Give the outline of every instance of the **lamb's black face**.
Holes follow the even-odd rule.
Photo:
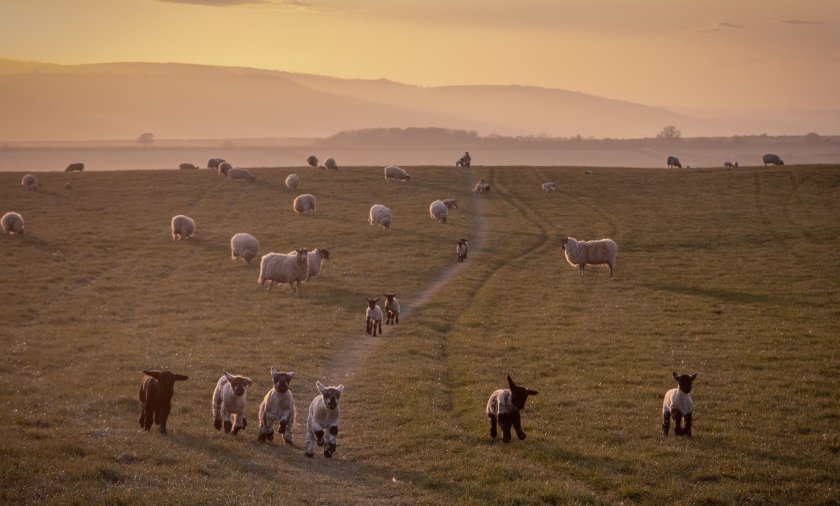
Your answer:
[[[529,395],[538,395],[537,391],[532,390],[516,385],[508,375],[508,381],[511,392],[511,400],[515,407],[520,410],[524,409],[527,399]]]
[[[675,372],[673,372],[673,376],[679,385],[679,390],[685,393],[690,393],[692,388],[693,382],[697,375],[696,373],[692,375],[687,375],[685,374],[679,375]]]
[[[561,240],[561,249],[564,250],[566,249],[566,245],[568,241],[567,237]]]
[[[285,393],[288,389],[293,376],[293,373],[278,372],[273,374],[273,378],[274,386],[275,390],[280,393]]]
[[[329,409],[335,409],[338,405],[341,392],[335,388],[326,388],[322,394],[322,396],[326,405]]]

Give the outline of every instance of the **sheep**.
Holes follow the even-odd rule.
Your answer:
[[[724,167],[727,168],[737,168],[739,167],[739,163],[737,161],[733,164],[734,163],[728,161],[724,163]]]
[[[187,239],[195,234],[195,224],[194,220],[184,215],[176,215],[171,220],[171,232],[173,241],[180,239]]]
[[[191,163],[181,163],[179,166],[179,170],[195,170],[199,168],[195,165]]]
[[[212,398],[211,407],[216,430],[221,430],[224,422],[224,432],[236,435],[247,427],[247,421],[245,417],[245,411],[247,396],[246,389],[254,384],[250,378],[231,374],[223,370],[223,375],[217,382]],[[235,416],[235,422],[232,424],[232,416]]]
[[[765,167],[769,164],[774,165],[784,165],[784,163],[780,157],[775,154],[770,153],[763,155],[762,159]]]
[[[588,241],[578,241],[571,237],[567,237],[562,240],[561,246],[564,251],[567,262],[571,265],[579,268],[580,275],[583,276],[586,264],[599,265],[607,265],[609,269],[609,276],[613,277],[613,270],[615,266],[617,249],[616,243],[610,239],[604,239]]]
[[[327,260],[330,259],[330,253],[327,249],[319,248],[321,249],[308,250],[307,256],[309,267],[309,272],[307,277],[307,281],[319,275],[322,269],[323,260]],[[288,255],[295,255],[297,251],[291,251]]]
[[[144,370],[138,397],[142,406],[141,414],[139,421],[140,427],[149,432],[153,422],[159,426],[159,430],[162,435],[167,435],[166,425],[171,408],[171,400],[174,393],[174,382],[187,380],[188,376],[172,373],[167,370]]]
[[[309,155],[306,160],[308,165],[312,167],[318,167],[318,163],[319,161],[317,157],[313,155]]]
[[[232,260],[241,260],[248,264],[259,255],[260,246],[258,240],[253,236],[247,233],[238,233],[233,235],[230,242],[231,248],[231,256]]]
[[[556,191],[557,182],[553,181],[549,181],[542,184],[542,191],[546,193],[548,193]]]
[[[458,209],[458,205],[457,200],[453,198],[448,198],[450,199],[443,199],[442,202],[446,205],[447,209]]]
[[[65,182],[64,187],[64,188],[68,190],[72,188],[72,186],[71,182],[67,181],[69,182]]]
[[[219,175],[223,175],[227,176],[228,173],[232,166],[229,162],[224,161],[220,161],[218,165],[218,171]]]
[[[664,436],[668,435],[671,417],[675,422],[675,427],[674,434],[678,436],[683,435],[690,437],[692,436],[692,413],[693,401],[690,394],[692,387],[692,383],[698,374],[686,375],[687,374],[678,375],[676,371],[672,371],[673,377],[678,383],[678,388],[674,388],[667,391],[664,396],[662,412],[662,431]],[[685,421],[684,428],[681,423],[684,418]]]
[[[332,157],[327,157],[324,161],[324,168],[328,170],[338,170],[338,167],[334,158]]]
[[[259,408],[259,431],[258,442],[273,441],[273,432],[274,422],[278,424],[277,432],[282,434],[286,444],[292,444],[292,432],[296,413],[293,394],[289,388],[290,383],[294,376],[295,372],[279,372],[272,366],[271,371],[273,386],[266,394]]]
[[[465,154],[460,158],[456,161],[456,167],[459,167],[470,168],[471,164],[471,157],[469,153],[470,152],[465,152]]]
[[[477,194],[490,192],[491,187],[489,183],[482,178],[475,185],[473,190]]]
[[[370,225],[377,225],[387,229],[390,227],[392,220],[392,214],[389,208],[380,204],[375,204],[370,208],[368,221]]]
[[[299,176],[293,173],[289,174],[285,180],[285,186],[291,190],[296,190],[299,184],[300,180]]]
[[[20,235],[24,234],[25,225],[23,217],[18,212],[7,212],[0,219],[0,225],[4,234],[13,235]]]
[[[366,331],[369,335],[376,336],[377,328],[378,328],[380,336],[382,332],[381,322],[382,323],[383,314],[381,309],[377,304],[380,298],[375,299],[367,299],[368,303],[368,307],[366,310]]]
[[[669,155],[666,160],[666,161],[668,168],[682,168],[682,166],[679,160],[676,156],[670,155]]]
[[[458,240],[456,249],[458,260],[458,262],[463,262],[467,257],[469,249],[469,240],[462,238]]]
[[[217,158],[212,158],[208,160],[207,167],[209,169],[218,169],[221,163],[226,162],[226,160]]]
[[[315,197],[311,194],[302,194],[295,198],[293,202],[293,208],[295,212],[299,215],[310,211],[314,214],[316,211],[316,201]]]
[[[85,169],[85,164],[80,162],[75,162],[77,163],[72,163],[67,166],[65,170],[65,172],[71,172],[76,171],[81,172]]]
[[[324,456],[330,458],[336,450],[337,436],[339,428],[339,399],[344,390],[343,385],[325,387],[320,381],[316,381],[316,387],[320,393],[310,403],[307,421],[307,433],[305,445],[305,455],[310,458],[314,457],[314,445],[325,446]],[[325,429],[327,432],[325,442]]]
[[[275,253],[269,253],[261,257],[260,271],[258,280],[259,288],[263,288],[267,281],[269,285],[269,291],[275,283],[288,283],[293,293],[299,294],[300,284],[308,279],[309,275],[309,267],[307,249],[299,249],[293,254],[286,255]]]
[[[385,305],[386,325],[399,324],[399,320],[400,306],[399,301],[397,298],[397,293],[385,293],[386,300]]]
[[[509,389],[500,389],[493,392],[488,400],[485,412],[490,421],[490,435],[494,440],[497,436],[497,423],[502,429],[502,441],[508,444],[511,440],[511,426],[513,427],[519,439],[524,440],[526,435],[521,426],[520,410],[524,409],[528,396],[537,395],[538,392],[515,384],[511,377],[507,375]]]
[[[393,180],[404,181],[409,181],[410,177],[405,170],[399,167],[395,166],[388,166],[384,168],[384,177],[386,181],[393,179]]]
[[[227,173],[227,179],[230,181],[242,181],[255,182],[255,176],[246,169],[236,167],[238,168],[230,168]]]
[[[30,191],[34,191],[38,189],[40,185],[36,177],[32,174],[28,174],[22,177],[21,186],[25,189]]]
[[[446,205],[440,200],[435,200],[430,204],[429,209],[430,218],[439,222],[440,223],[446,223],[448,215],[448,209]]]

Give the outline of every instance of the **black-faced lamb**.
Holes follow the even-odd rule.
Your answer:
[[[324,456],[330,458],[336,450],[339,425],[339,399],[344,390],[344,386],[340,384],[336,386],[325,386],[318,380],[316,386],[320,394],[311,400],[307,420],[307,433],[305,445],[305,455],[311,459],[314,455],[314,445],[324,446]]]
[[[338,167],[334,158],[332,157],[327,157],[324,161],[324,168],[328,170],[338,170]]]
[[[4,234],[13,235],[19,235],[24,234],[25,226],[23,217],[18,212],[7,212],[0,219],[0,225]]]
[[[508,444],[511,440],[511,426],[516,432],[517,436],[521,441],[526,438],[526,433],[522,430],[520,412],[524,408],[528,396],[537,395],[538,392],[515,384],[511,377],[507,375],[509,389],[500,389],[493,392],[488,400],[485,413],[490,421],[490,436],[495,439],[497,435],[497,425],[502,427],[502,441]]]
[[[463,262],[467,257],[469,249],[469,240],[462,238],[459,239],[457,244],[456,249],[458,260],[458,262]]]
[[[246,169],[237,167],[235,168],[230,168],[227,173],[227,179],[230,181],[240,181],[255,182],[255,176],[249,171]]]
[[[293,173],[289,174],[285,180],[285,186],[291,190],[296,190],[299,184],[300,180],[299,176]]]
[[[228,172],[232,169],[232,164],[228,162],[224,161],[221,161],[218,165],[218,171],[219,175],[222,175],[227,176]]]
[[[180,163],[179,166],[179,170],[195,170],[199,167],[191,163]]]
[[[318,163],[319,161],[317,157],[313,155],[309,155],[306,160],[308,165],[312,167],[318,167]]]
[[[390,227],[392,220],[392,214],[389,208],[380,204],[374,204],[369,211],[369,219],[368,221],[370,225],[377,225],[387,229]]]
[[[314,214],[316,211],[316,201],[315,197],[311,194],[302,194],[295,198],[293,202],[293,208],[295,212],[299,215],[310,211]]]
[[[236,375],[223,371],[223,376],[218,379],[213,395],[211,405],[215,427],[218,431],[224,428],[224,432],[236,435],[247,427],[247,421],[245,417],[245,412],[247,397],[246,389],[254,383],[247,377]]]
[[[67,166],[65,170],[65,172],[71,172],[76,171],[81,172],[85,169],[85,164],[80,162],[75,162],[77,163],[72,163]]]
[[[385,293],[386,300],[385,305],[386,325],[399,324],[400,303],[397,297],[397,293]]]
[[[367,299],[368,303],[368,307],[366,310],[366,333],[375,337],[378,329],[380,336],[382,332],[382,324],[383,314],[381,309],[377,304],[380,298],[376,298],[374,299]]]
[[[36,177],[32,174],[28,174],[22,177],[21,186],[25,189],[30,191],[34,191],[38,189],[40,185]]]
[[[171,220],[171,232],[173,241],[181,239],[187,239],[193,235],[194,235],[196,227],[194,220],[187,216],[183,215],[176,215]]]
[[[491,187],[489,183],[482,178],[475,184],[473,191],[477,194],[486,193],[490,192]]]
[[[260,247],[258,240],[253,235],[246,233],[238,233],[233,235],[230,242],[231,248],[231,256],[232,260],[241,260],[248,264],[259,255]]]
[[[566,260],[570,265],[578,267],[581,276],[583,276],[586,264],[597,265],[608,265],[610,278],[612,277],[614,268],[616,263],[617,245],[612,239],[604,239],[588,241],[578,241],[570,236],[562,239],[561,246],[565,253]]]
[[[308,253],[306,249],[300,249],[291,254],[269,253],[261,257],[260,271],[258,281],[259,287],[262,289],[267,281],[269,285],[269,291],[274,284],[279,284],[288,283],[293,293],[299,294],[300,284],[309,278],[309,270]]]
[[[668,435],[671,417],[675,422],[675,427],[674,434],[678,436],[683,435],[690,437],[692,436],[692,415],[693,401],[690,394],[693,382],[698,374],[687,375],[685,374],[679,375],[674,370],[672,373],[674,378],[678,383],[678,388],[674,388],[667,391],[664,397],[662,412],[662,427],[663,435]],[[681,424],[684,419],[684,426]]]
[[[669,155],[666,160],[666,161],[668,168],[682,168],[682,166],[679,159],[675,156],[671,155]]]
[[[763,155],[762,160],[765,167],[769,164],[772,165],[784,165],[784,163],[780,157],[775,154],[770,153]]]
[[[409,181],[410,177],[405,170],[400,167],[394,166],[388,166],[384,168],[384,177],[386,181],[390,180],[405,181]]]
[[[278,425],[277,432],[282,435],[286,443],[292,444],[292,431],[296,413],[293,394],[290,389],[290,383],[294,376],[295,372],[281,372],[272,367],[271,372],[273,386],[265,396],[259,408],[259,432],[258,441],[263,442],[273,440],[274,424]]]
[[[448,209],[446,205],[440,200],[436,200],[430,203],[429,210],[430,219],[435,220],[439,223],[446,223],[448,216]]]
[[[187,380],[188,376],[172,373],[167,370],[144,370],[144,375],[141,381],[139,397],[142,407],[139,423],[142,428],[149,432],[153,423],[159,425],[160,434],[167,434],[166,424],[171,410],[171,400],[174,394],[174,382]]]

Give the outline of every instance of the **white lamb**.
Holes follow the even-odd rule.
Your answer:
[[[307,251],[307,256],[309,267],[309,273],[307,279],[307,281],[319,275],[322,269],[323,260],[327,260],[330,259],[330,254],[328,250],[321,248]],[[297,251],[293,251],[288,254],[291,255],[295,255]]]
[[[23,218],[18,212],[7,212],[0,219],[0,225],[2,228],[4,234],[14,235],[23,234],[25,226]]]
[[[430,218],[439,222],[440,223],[446,223],[448,215],[448,209],[444,202],[440,200],[435,200],[430,204],[429,209]]]
[[[271,371],[273,387],[265,396],[259,408],[259,432],[258,441],[263,442],[273,440],[274,424],[278,424],[277,432],[282,434],[286,443],[292,444],[292,431],[296,413],[293,394],[289,388],[290,382],[294,376],[294,372],[279,372],[272,366]]]
[[[307,433],[305,445],[305,455],[311,459],[314,455],[314,445],[325,446],[324,456],[330,458],[336,450],[339,425],[339,399],[344,390],[343,385],[325,387],[321,382],[317,380],[316,385],[320,393],[310,403],[307,421]]]
[[[589,241],[578,241],[571,237],[567,237],[562,240],[561,246],[565,252],[565,257],[570,265],[578,267],[581,276],[583,276],[586,264],[599,265],[608,265],[610,277],[612,277],[616,261],[617,245],[612,239],[604,239]]]
[[[482,178],[475,184],[474,188],[474,192],[477,194],[490,192],[490,184]]]
[[[296,190],[299,184],[300,180],[299,176],[293,173],[289,174],[285,180],[285,185],[291,190]]]
[[[230,242],[231,248],[231,256],[232,260],[241,260],[248,264],[259,255],[260,246],[258,240],[250,234],[246,233],[238,233],[233,235]]]
[[[24,189],[32,191],[37,190],[40,185],[36,177],[32,174],[28,174],[23,177],[21,181],[21,185]]]
[[[400,303],[397,297],[397,293],[385,293],[386,300],[385,307],[386,325],[399,324]]]
[[[551,181],[542,184],[542,191],[548,193],[556,191],[557,182]]]
[[[463,262],[467,257],[469,249],[469,241],[464,238],[459,239],[457,244],[456,249],[458,260],[458,262]]]
[[[288,283],[293,293],[299,294],[300,284],[308,279],[309,275],[309,266],[306,249],[301,249],[292,254],[287,255],[275,253],[269,253],[262,256],[258,281],[260,288],[263,288],[266,282],[268,282],[270,290],[274,284],[279,284]]]
[[[245,410],[247,398],[246,389],[254,384],[250,378],[231,374],[224,370],[223,376],[218,380],[213,394],[211,406],[214,420],[214,427],[220,431],[224,426],[224,432],[237,435],[239,431],[246,428]],[[236,418],[232,424],[232,417]]]
[[[324,165],[325,169],[330,170],[337,170],[338,168],[335,159],[332,157],[327,157],[324,161]]]
[[[316,201],[315,197],[311,194],[302,194],[295,198],[293,202],[293,208],[296,213],[300,215],[306,212],[311,211],[315,214],[316,208]]]
[[[664,397],[662,411],[663,423],[662,427],[663,435],[668,435],[671,417],[675,422],[675,436],[684,435],[690,437],[692,436],[692,417],[693,401],[690,394],[692,388],[692,384],[697,375],[696,373],[691,375],[679,375],[673,370],[673,376],[680,386],[667,391]],[[685,419],[684,428],[680,422]]]
[[[386,181],[388,180],[409,181],[410,177],[405,170],[399,167],[395,166],[388,166],[384,168],[384,176]]]
[[[237,167],[238,168],[230,168],[227,173],[227,177],[229,181],[243,181],[254,182],[256,177],[246,169]]]
[[[389,208],[380,204],[375,204],[370,208],[369,215],[369,225],[377,225],[387,229],[390,227],[392,220],[392,214]]]
[[[173,241],[180,239],[186,239],[194,235],[196,227],[194,220],[187,216],[183,215],[175,215],[171,221],[171,230]]]
[[[368,307],[366,310],[366,333],[376,337],[378,329],[380,336],[382,333],[382,322],[383,314],[382,310],[377,304],[380,298],[374,299],[367,299],[368,303]]]

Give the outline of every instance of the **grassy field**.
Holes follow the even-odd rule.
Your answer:
[[[2,503],[329,504],[761,503],[837,504],[840,500],[840,353],[840,166],[788,166],[777,168],[686,171],[525,167],[409,168],[410,184],[384,183],[379,168],[343,168],[335,173],[300,167],[301,193],[312,192],[319,201],[315,216],[296,216],[290,207],[294,195],[281,184],[291,169],[255,168],[255,184],[229,183],[211,171],[141,171],[37,174],[44,187],[31,193],[18,186],[22,173],[0,173],[0,214],[15,209],[26,218],[26,235],[0,237],[3,321],[0,396]],[[258,267],[230,261],[229,236],[244,230],[258,236],[263,252],[322,247],[333,254],[323,273],[294,296],[287,287],[258,291]],[[294,447],[256,442],[257,407],[270,385],[270,366],[297,372],[292,385],[298,408]],[[337,453],[333,459],[303,457],[305,417],[317,381],[345,384]],[[177,386],[167,436],[139,431],[137,392],[143,368],[166,368],[191,377]],[[507,375],[538,392],[522,415],[526,441],[491,441],[483,406]],[[223,369],[252,377],[247,430],[236,437],[219,434],[212,426],[210,397]],[[674,385],[670,371],[697,372],[693,439],[661,436],[661,396]],[[583,280],[564,260],[558,239],[567,235],[582,239],[610,236],[619,244],[615,278],[599,267],[589,267]],[[404,309],[401,324],[375,339],[364,334],[365,297],[397,290]],[[175,243],[169,236],[169,218],[182,212],[197,220],[197,237]],[[455,196],[461,206],[443,226],[428,219],[430,200]],[[378,202],[394,210],[394,225],[387,231],[367,225],[367,209]],[[456,264],[455,243],[464,236],[474,245],[465,264]],[[492,193],[477,198],[470,189],[479,176],[491,181]],[[557,193],[541,193],[541,182],[558,180]]]

